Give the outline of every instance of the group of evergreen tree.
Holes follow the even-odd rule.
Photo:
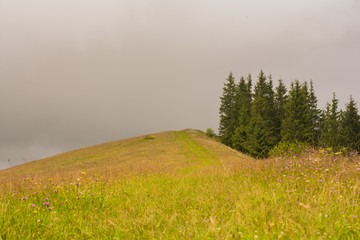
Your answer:
[[[280,143],[295,143],[299,142],[317,146],[330,147],[337,149],[347,147],[353,150],[360,151],[360,118],[356,104],[352,96],[344,111],[338,109],[338,101],[334,92],[332,102],[327,104],[325,110],[318,110],[317,101],[312,81],[300,83],[298,80],[292,81],[289,92],[281,79],[279,80],[276,88],[273,87],[272,75],[267,76],[261,70],[254,85],[250,73],[246,78],[242,76],[237,83],[232,73],[227,77],[221,98],[219,135],[222,143],[237,150],[258,158],[267,157],[270,151]]]

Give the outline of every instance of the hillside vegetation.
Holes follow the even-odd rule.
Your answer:
[[[209,165],[223,170],[224,169],[240,162],[244,163],[252,158],[231,149],[211,139],[206,137],[204,133],[198,130],[187,129],[182,131],[173,131],[160,133],[111,142],[68,152],[44,159],[17,166],[12,168],[0,171],[0,180],[22,180],[25,175],[37,176],[60,177],[79,176],[84,170],[89,174],[98,174],[110,172],[114,174],[121,175],[129,173],[133,174],[150,173],[162,173],[171,174],[182,172],[191,172],[195,170],[203,171],[202,167]]]
[[[359,217],[360,212],[359,157],[355,154],[348,156],[326,152],[318,152],[301,146],[284,153],[282,157],[263,160],[255,160],[240,153],[205,136],[203,132],[196,130],[185,130],[174,132],[166,132],[103,144],[73,151],[8,169],[0,172],[0,239],[358,239],[360,235]]]

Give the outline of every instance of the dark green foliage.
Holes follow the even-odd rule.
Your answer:
[[[250,73],[247,78],[241,77],[239,83],[235,82],[231,72],[226,80],[221,99],[219,137],[223,143],[239,151],[249,154],[254,157],[261,158],[267,157],[271,154],[276,154],[299,145],[323,146],[336,150],[347,148],[360,152],[360,116],[355,102],[351,96],[344,112],[338,110],[338,101],[334,95],[331,104],[327,104],[326,109],[321,112],[317,107],[317,99],[312,81],[310,81],[310,89],[307,82],[301,83],[297,80],[291,83],[290,91],[288,93],[286,86],[280,79],[274,92],[271,74],[267,78],[261,70],[253,91]]]
[[[262,70],[258,77],[258,81],[255,86],[254,98],[251,107],[251,118],[249,122],[247,129],[247,133],[248,139],[245,145],[247,150],[252,156],[260,158],[267,157],[268,153],[272,147],[276,145],[275,124],[275,111],[274,96],[274,92],[272,88],[271,76],[269,82],[263,72]]]
[[[217,136],[212,128],[207,128],[205,135],[211,138],[216,138],[219,136]]]
[[[234,110],[236,111],[236,127],[234,133],[232,137],[232,144],[233,148],[237,150],[242,152],[246,152],[245,144],[248,140],[247,131],[247,127],[250,120],[250,114],[252,98],[252,94],[251,92],[252,86],[252,82],[251,75],[249,74],[246,82],[243,76],[242,78],[241,76],[239,84],[236,87],[236,97]]]
[[[310,114],[312,123],[312,128],[311,143],[314,145],[318,145],[319,143],[320,136],[321,132],[320,128],[321,124],[321,109],[320,111],[317,107],[317,98],[315,94],[312,79],[310,82],[310,87],[308,99],[309,99]]]
[[[301,142],[305,142],[307,143],[311,141],[313,133],[312,126],[311,114],[308,99],[308,91],[307,86],[305,83],[301,85],[297,80],[291,84],[291,88],[289,92],[289,98],[286,104],[284,117],[282,122],[281,135],[283,141],[294,142],[296,141]]]
[[[323,121],[321,135],[321,139],[320,139],[322,144],[328,147],[331,147],[335,149],[339,149],[341,147],[342,143],[341,127],[340,122],[340,118],[341,112],[338,111],[338,98],[337,100],[334,92],[332,102],[331,104],[328,103],[324,112],[323,113]]]
[[[276,114],[275,119],[275,132],[277,140],[279,143],[281,140],[281,130],[282,120],[284,119],[285,113],[285,107],[288,99],[286,86],[284,84],[281,78],[278,82],[278,87],[276,88],[275,97],[275,110]]]
[[[360,118],[356,104],[352,96],[350,96],[350,100],[348,104],[346,104],[346,108],[342,115],[342,119],[341,124],[343,140],[343,146],[349,147],[349,148],[353,150],[360,151]]]
[[[231,72],[226,80],[225,85],[223,89],[223,94],[221,98],[221,104],[219,112],[220,114],[220,120],[219,133],[221,140],[221,142],[228,146],[231,146],[231,140],[233,133],[235,129],[235,118],[233,109],[235,100],[235,81],[232,73]]]

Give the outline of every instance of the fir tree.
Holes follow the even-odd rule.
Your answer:
[[[281,130],[282,120],[284,119],[285,113],[285,106],[288,98],[287,94],[287,90],[286,87],[283,82],[281,78],[278,82],[278,85],[276,89],[275,96],[275,110],[276,114],[275,123],[275,133],[277,138],[277,142],[280,142],[281,140]]]
[[[221,99],[221,103],[219,111],[220,115],[219,135],[222,142],[223,143],[228,146],[231,146],[231,139],[234,132],[234,122],[235,124],[234,118],[235,118],[233,109],[235,101],[235,81],[232,73],[230,71],[228,78],[227,78],[223,88],[223,94],[220,99]]]
[[[320,133],[320,127],[321,123],[320,122],[321,112],[322,111],[317,108],[317,98],[315,94],[312,79],[310,82],[310,87],[308,99],[310,110],[311,119],[312,123],[312,132],[311,140],[314,145],[316,145],[319,143]]]
[[[349,147],[349,148],[353,150],[360,151],[360,118],[356,104],[352,96],[350,96],[350,100],[348,104],[346,104],[346,108],[344,112],[343,112],[341,124],[342,126],[343,146]]]
[[[285,107],[285,111],[284,118],[282,122],[281,135],[283,141],[292,142],[310,142],[312,134],[312,129],[310,108],[308,100],[308,91],[307,84],[305,83],[301,85],[299,81],[295,80],[297,81],[291,83],[291,88],[289,92],[289,97]]]
[[[321,143],[328,147],[332,147],[333,148],[338,149],[341,147],[342,143],[341,128],[340,121],[341,112],[338,111],[338,100],[336,97],[335,93],[333,93],[333,98],[331,104],[327,103],[325,111],[323,113],[323,121],[321,135]]]
[[[242,76],[237,87],[235,108],[237,112],[237,122],[236,127],[234,133],[232,137],[232,144],[233,148],[237,150],[242,152],[247,153],[246,147],[245,146],[245,142],[248,141],[247,130],[248,124],[250,120],[250,113],[252,97],[252,92],[251,94],[252,86],[252,79],[250,73],[247,78],[247,83]]]
[[[272,81],[266,82],[267,79],[262,70],[258,77],[258,81],[255,86],[254,98],[251,105],[251,118],[248,125],[247,129],[247,133],[248,139],[245,144],[246,151],[250,153],[252,156],[262,158],[267,157],[268,153],[272,147],[276,144],[275,129],[275,123],[274,114],[275,110],[274,103],[274,92],[272,88]]]

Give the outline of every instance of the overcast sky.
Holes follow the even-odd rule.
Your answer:
[[[351,95],[360,104],[360,5],[359,0],[150,0],[0,0],[0,169],[9,167],[8,158],[15,165],[23,162],[22,157],[28,161],[42,158],[66,151],[109,141],[169,130],[218,128],[219,97],[226,77],[231,70],[237,79],[241,76],[250,73],[255,77],[262,68],[266,74],[272,74],[275,81],[282,77],[287,84],[294,80],[313,80],[321,109],[331,99],[333,90],[337,93],[342,108]]]

